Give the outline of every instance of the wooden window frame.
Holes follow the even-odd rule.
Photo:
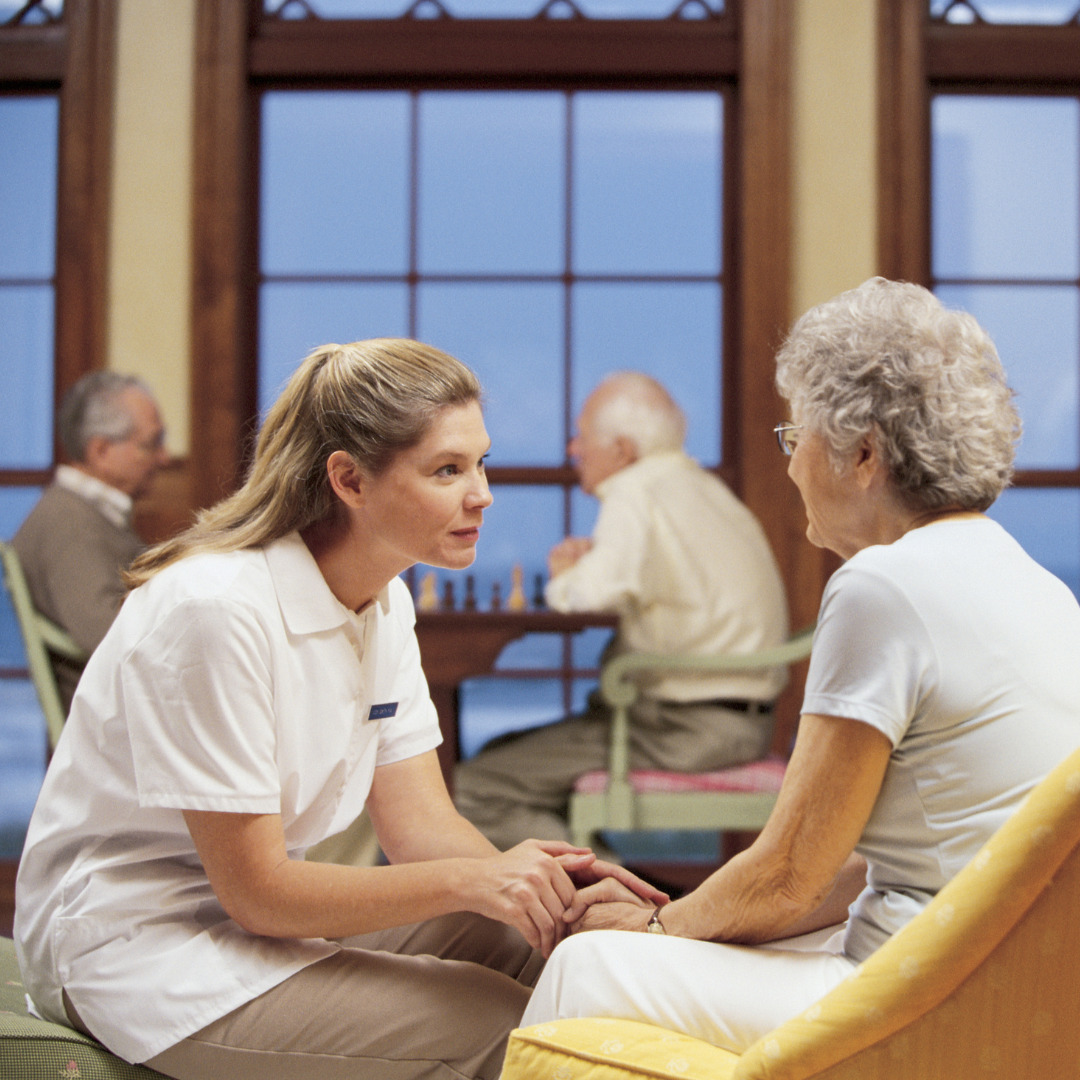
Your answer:
[[[113,78],[117,32],[115,0],[66,0],[61,21],[39,25],[6,27],[0,31],[0,88],[12,92],[54,92],[59,98],[58,169],[54,325],[54,403],[58,404],[65,391],[84,374],[105,367],[106,355],[108,232],[112,148]],[[9,486],[46,484],[52,470],[0,470],[0,483]],[[60,455],[59,445],[54,446],[54,459]]]
[[[232,0],[198,0],[196,51],[192,400],[192,499],[206,506],[234,489],[241,478],[252,432],[255,396],[254,341],[256,205],[254,79],[282,79],[288,70],[296,85],[328,85],[336,82],[419,77],[447,85],[482,86],[512,73],[517,85],[545,86],[599,66],[602,77],[636,86],[644,78],[642,53],[627,25],[605,20],[536,22],[524,29],[521,20],[391,24],[331,21],[272,26],[262,24],[258,2],[243,5]],[[718,42],[715,28],[695,19],[646,22],[650,34],[667,36],[679,61],[648,73],[651,86],[696,72],[703,83],[715,80],[718,71],[738,69],[736,122],[725,137],[738,139],[737,212],[728,249],[738,264],[737,308],[725,331],[726,361],[735,365],[729,379],[728,479],[763,522],[792,590],[793,617],[809,620],[815,614],[821,585],[806,581],[801,511],[770,432],[782,408],[773,385],[773,358],[790,318],[789,84],[793,0],[756,0],[734,4],[735,29]],[[453,71],[446,62],[448,33],[458,54]],[[520,43],[522,33],[531,34],[527,69]],[[303,50],[282,43],[285,34],[304,40]],[[459,73],[462,56],[473,66],[467,79]],[[498,479],[509,483],[522,478],[509,474]]]
[[[1080,95],[1080,25],[1050,26],[956,25],[930,20],[927,0],[879,0],[879,167],[882,180],[879,196],[879,261],[883,275],[930,285],[933,277],[931,267],[931,165],[930,102],[934,87],[1019,93],[1064,91]],[[1017,470],[1015,487],[1079,487],[1080,468],[1069,470]]]

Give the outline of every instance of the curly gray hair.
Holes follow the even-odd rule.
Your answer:
[[[795,324],[777,356],[776,384],[798,423],[822,435],[836,464],[848,455],[868,432],[875,438],[900,497],[913,508],[930,510],[950,506],[985,511],[1011,481],[1020,423],[998,354],[989,336],[970,314],[945,308],[933,294],[919,286],[878,277],[808,311]]]

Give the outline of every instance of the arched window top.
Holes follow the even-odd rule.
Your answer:
[[[931,20],[958,26],[973,26],[983,24],[1051,26],[1063,26],[1080,23],[1080,3],[1076,0],[929,0],[929,13]]]
[[[263,17],[275,20],[341,20],[450,19],[494,20],[511,19],[603,19],[637,21],[672,19],[715,20],[726,15],[730,0],[263,0]]]

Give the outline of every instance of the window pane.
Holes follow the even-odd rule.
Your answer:
[[[53,455],[53,321],[54,293],[51,285],[13,286],[0,288],[0,382],[4,386],[5,418],[0,427],[0,469],[43,469],[51,467]]]
[[[573,295],[573,347],[575,357],[573,403],[575,416],[588,392],[607,374],[622,369],[642,370],[660,380],[688,415],[687,452],[709,466],[719,461],[720,433],[720,364],[721,296],[719,286],[703,284],[581,284],[575,287]]]
[[[50,17],[54,19],[61,17],[63,13],[63,0],[38,0],[36,6],[27,8],[27,0],[0,0],[0,26],[22,12],[22,17],[17,25],[31,26],[45,24],[49,22]]]
[[[307,354],[316,347],[333,342],[343,344],[375,337],[402,337],[408,335],[408,290],[404,284],[347,284],[320,282],[312,283],[266,284],[260,290],[259,325],[259,408],[262,415],[273,404],[288,378]]]
[[[31,682],[25,679],[0,679],[0,716],[4,717],[0,729],[0,859],[17,860],[21,854],[27,826],[44,777],[47,743],[45,723]]]
[[[554,633],[536,633],[528,634],[506,646],[499,656],[495,666],[496,670],[507,670],[531,668],[538,669],[559,669],[562,664],[562,635]],[[527,593],[532,608],[532,583],[526,583]]]
[[[975,21],[975,12],[986,22],[1005,24],[1039,24],[1062,25],[1074,18],[1077,10],[1076,0],[964,0],[964,4],[951,7],[956,0],[930,0],[930,13],[936,17],[946,15],[948,21],[958,23],[971,23]]]
[[[589,629],[575,635],[572,640],[573,667],[580,669],[598,668],[602,652],[610,641],[614,632],[612,628],[597,628]]]
[[[1057,576],[1080,598],[1080,489],[1025,488],[1007,490],[987,512],[1014,536],[1030,556]]]
[[[574,204],[573,211],[574,267],[576,273],[636,273],[719,274],[721,245],[719,209],[722,99],[715,93],[580,93],[574,97]]]
[[[262,164],[261,263],[264,274],[317,273],[405,273],[408,268],[410,98],[402,92],[268,92],[262,99]]]
[[[505,608],[511,590],[513,567],[521,566],[526,599],[531,603],[536,574],[546,574],[547,553],[562,537],[562,494],[560,489],[538,486],[499,485],[494,491],[494,504],[486,511],[475,563],[470,572],[475,574],[478,603],[482,609],[490,608],[493,584],[499,583],[502,603]]]
[[[986,286],[939,286],[936,291],[945,305],[969,311],[992,336],[1013,389],[1017,392],[1016,402],[1025,427],[1016,459],[1019,469],[1070,469],[1080,466],[1080,293],[1074,288],[1059,286]]]
[[[459,686],[459,737],[463,760],[472,757],[486,743],[507,732],[528,729],[561,719],[564,714],[561,683],[559,679],[523,678],[488,678],[467,680]]]
[[[562,537],[562,490],[555,487],[523,485],[499,485],[493,489],[494,503],[485,512],[475,563],[467,572],[453,571],[416,564],[414,594],[419,599],[424,577],[431,572],[435,575],[437,596],[441,608],[447,583],[452,591],[455,611],[463,609],[468,577],[473,579],[477,609],[483,611],[492,609],[496,585],[501,607],[506,608],[513,585],[515,567],[521,567],[523,589],[528,606],[533,606],[537,575],[546,576],[547,553]]]
[[[54,272],[55,250],[58,104],[56,97],[0,97],[0,278],[51,278]]]
[[[418,287],[418,337],[452,353],[475,370],[485,389],[485,419],[492,442],[490,465],[548,464],[562,460],[565,443],[562,403],[563,335],[563,289],[555,284],[496,284],[431,284]]]
[[[1068,98],[939,96],[933,99],[933,263],[936,277],[1075,278],[1080,274],[1080,208],[1078,170],[1080,166],[1080,102]]]
[[[579,487],[575,487],[571,494],[571,516],[570,535],[581,536],[592,536],[599,510],[599,501],[593,496],[585,494]]]
[[[0,538],[7,540],[11,539],[40,496],[42,489],[35,487],[0,487]],[[6,588],[0,590],[0,668],[24,668],[26,661],[17,622]]]
[[[423,273],[558,273],[563,268],[564,134],[564,99],[561,94],[517,92],[475,93],[425,93],[420,100],[419,265]]]

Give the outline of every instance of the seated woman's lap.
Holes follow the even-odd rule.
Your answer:
[[[557,947],[521,1021],[525,1025],[566,1017],[600,1016],[639,1020],[686,1033],[738,1053],[772,1029],[812,1005],[853,971],[856,964],[839,954],[840,934],[821,933],[759,947],[731,945],[623,931],[593,931],[572,936]]]
[[[447,1080],[463,1075],[495,1079],[500,1071],[508,1033],[518,1022],[543,961],[512,929],[470,913],[459,913],[425,923],[347,939],[342,951],[311,966],[146,1063],[181,1080],[228,1075],[233,1080],[273,1080],[308,1076],[322,1080],[429,1080]]]

